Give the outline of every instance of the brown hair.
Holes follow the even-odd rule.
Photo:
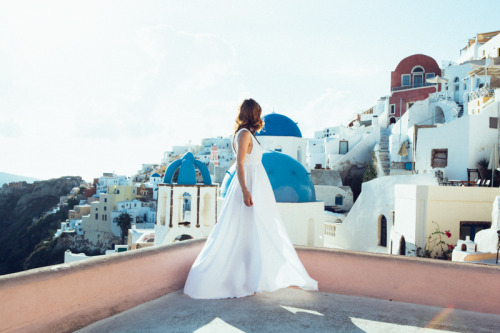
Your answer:
[[[235,133],[241,129],[244,128],[248,129],[252,134],[256,132],[261,130],[263,126],[263,120],[259,117],[261,117],[262,110],[259,104],[255,100],[251,99],[245,99],[242,103],[239,109],[238,115],[236,119],[235,129]]]

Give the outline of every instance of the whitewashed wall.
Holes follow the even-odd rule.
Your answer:
[[[275,151],[279,147],[281,148],[281,152],[290,156],[295,159],[305,167],[307,168],[307,143],[308,139],[304,138],[293,137],[285,136],[258,136],[257,138],[260,143],[264,149]]]
[[[315,202],[297,203],[277,203],[283,222],[293,244],[320,247],[324,247],[324,203],[320,201]]]
[[[346,249],[380,253],[388,253],[389,249],[389,238],[387,247],[382,247],[378,245],[378,222],[381,215],[385,216],[387,220],[387,235],[390,235],[392,223],[392,212],[395,208],[395,193],[394,189],[396,184],[437,184],[434,178],[428,176],[412,175],[410,176],[390,176],[378,178],[362,184],[362,192],[354,204],[344,221],[336,229],[336,235],[331,241],[332,246],[338,247]]]

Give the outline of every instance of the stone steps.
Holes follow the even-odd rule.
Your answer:
[[[384,175],[389,175],[390,171],[390,165],[389,142],[389,135],[390,133],[386,130],[388,129],[380,129],[380,139],[378,145],[379,146],[379,150],[376,154],[381,167],[383,171]]]
[[[458,105],[460,109],[459,113],[458,114],[458,118],[462,117],[464,112],[464,108],[462,104],[458,104]]]

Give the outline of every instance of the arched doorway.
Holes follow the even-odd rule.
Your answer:
[[[436,106],[435,109],[434,122],[435,124],[439,123],[443,123],[445,122],[445,118],[444,113],[441,107],[440,106]]]
[[[387,220],[385,216],[380,214],[378,222],[378,245],[380,246],[387,247]]]
[[[391,125],[396,123],[396,118],[395,117],[391,117],[389,120],[389,124]]]
[[[404,236],[402,236],[400,240],[399,253],[400,255],[404,255],[405,257],[406,253],[406,244]]]

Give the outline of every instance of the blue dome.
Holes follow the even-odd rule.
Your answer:
[[[301,164],[291,157],[285,154],[273,151],[267,151],[263,153],[262,162],[269,178],[277,202],[316,202],[315,191],[310,175],[307,171]],[[236,163],[228,170],[221,186],[221,196],[225,197],[228,188],[235,174],[236,168]]]
[[[301,131],[295,122],[289,118],[280,114],[272,113],[263,117],[264,122],[264,126],[261,131],[256,133],[257,136],[283,136],[302,137]]]
[[[150,176],[152,177],[162,177],[157,173],[155,173]]]
[[[175,171],[179,168],[179,171],[177,183],[179,185],[197,185],[196,176],[196,171],[195,166],[199,169],[203,178],[203,183],[206,185],[210,185],[212,184],[210,175],[208,169],[205,164],[195,159],[192,153],[188,151],[182,158],[171,163],[167,169],[164,178],[163,183],[172,184],[172,179]]]

